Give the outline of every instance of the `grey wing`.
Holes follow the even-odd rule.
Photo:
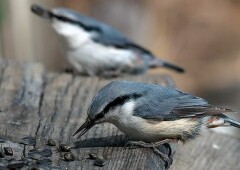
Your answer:
[[[132,49],[145,54],[152,58],[155,58],[150,51],[144,48],[130,40],[120,33],[120,32],[109,26],[104,24],[100,24],[99,27],[98,32],[93,38],[94,41],[98,42],[107,46],[113,46],[119,48]]]
[[[172,94],[171,92],[166,95],[162,95],[161,93],[152,92],[147,95],[146,96],[139,99],[136,106],[134,111],[134,115],[137,116],[147,119],[160,120],[174,120],[180,118],[187,118],[205,115],[207,114],[211,115],[216,114],[220,114],[224,112],[228,112],[231,110],[216,108],[211,105],[205,100],[201,98],[185,93],[176,90],[172,90]]]
[[[121,33],[114,29],[109,26],[105,25],[101,24],[103,25],[99,25],[99,29],[97,33],[93,38],[94,41],[98,42],[107,46],[114,46],[120,48],[122,48],[126,46],[126,45],[131,43],[130,40],[129,40],[121,34]]]

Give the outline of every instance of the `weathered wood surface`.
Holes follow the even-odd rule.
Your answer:
[[[23,145],[20,145],[21,138],[27,136],[32,136],[37,138],[37,148],[45,148],[47,139],[52,138],[59,143],[69,144],[73,147],[72,152],[77,157],[77,161],[71,162],[66,162],[62,160],[62,155],[54,146],[52,159],[54,165],[59,165],[64,169],[100,169],[97,167],[93,166],[93,161],[88,159],[88,153],[94,152],[105,159],[106,164],[102,169],[164,169],[165,162],[163,161],[149,149],[130,149],[123,147],[126,141],[126,137],[117,128],[110,124],[98,125],[93,128],[77,142],[74,142],[72,135],[76,128],[83,123],[86,117],[86,113],[89,103],[97,90],[106,84],[111,80],[73,76],[69,74],[60,74],[46,73],[43,66],[39,64],[28,63],[22,64],[12,62],[0,61],[0,137],[8,141],[2,145],[13,147],[15,158],[20,159],[23,153]],[[223,169],[240,169],[240,140],[220,134],[211,133],[187,144],[178,146],[171,169]],[[126,79],[140,81],[163,84],[168,86],[175,87],[170,77],[162,75],[146,75],[137,77],[126,77]],[[165,153],[169,153],[172,148],[162,146]],[[26,152],[33,147],[26,147]]]
[[[170,170],[240,170],[240,139],[235,138],[230,136],[213,132],[209,132],[204,136],[199,137],[199,139],[190,142],[183,145],[180,144],[177,148],[173,163],[171,166]]]
[[[123,147],[126,141],[126,137],[115,127],[109,124],[95,126],[76,143],[72,137],[73,132],[83,123],[86,118],[87,109],[90,102],[96,92],[111,80],[101,80],[98,78],[91,78],[75,76],[68,74],[46,74],[42,65],[30,63],[23,64],[1,61],[0,66],[0,81],[1,85],[0,90],[0,138],[8,140],[2,147],[9,146],[13,147],[16,159],[20,159],[23,153],[23,145],[20,145],[21,138],[28,136],[32,136],[37,138],[37,148],[45,148],[47,139],[52,138],[59,144],[67,144],[73,146],[72,152],[77,157],[77,161],[71,162],[62,161],[62,154],[54,147],[52,159],[54,165],[59,165],[63,168],[76,169],[98,169],[98,167],[94,167],[92,160],[87,159],[89,153],[94,152],[105,159],[106,164],[102,169],[165,169],[165,162],[156,155],[149,149],[130,149]],[[134,79],[140,81],[156,82],[174,87],[170,78],[166,76],[147,76],[134,78],[129,77],[126,79]],[[169,146],[160,147],[166,154],[170,154],[170,150]],[[26,147],[26,153],[33,147]]]

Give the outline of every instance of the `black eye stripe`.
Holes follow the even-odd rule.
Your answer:
[[[100,119],[104,117],[104,113],[102,112],[96,116],[95,119],[96,120]]]
[[[72,19],[62,16],[54,14],[50,12],[51,13],[49,13],[52,18],[56,18],[61,21],[70,23],[81,26],[83,28],[88,31],[96,31],[100,32],[101,31],[100,29],[96,27],[90,26],[85,25],[78,21],[76,21]]]
[[[135,94],[135,93],[131,95],[127,95],[123,96],[117,98],[111,102],[104,108],[103,112],[106,113],[110,110],[118,106],[120,106],[127,102],[128,101],[132,99],[136,99],[142,96],[139,94]]]
[[[120,106],[127,102],[128,101],[132,99],[136,99],[141,97],[143,95],[134,93],[133,94],[127,95],[125,95],[118,97],[112,101],[107,105],[105,107],[95,118],[96,120],[104,117],[105,114],[109,112],[109,110],[110,110],[118,106]]]
[[[57,19],[62,21],[65,22],[69,22],[75,24],[80,24],[75,21],[63,16],[59,16],[51,13],[51,15],[53,18],[57,18]]]

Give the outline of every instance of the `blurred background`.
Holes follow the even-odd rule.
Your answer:
[[[23,61],[28,60],[42,62],[49,71],[59,71],[66,61],[60,48],[60,43],[57,36],[49,24],[30,12],[30,6],[35,3],[43,6],[47,8],[62,6],[73,9],[102,21],[116,28],[130,38],[153,52],[157,56],[170,61],[184,67],[187,72],[183,75],[174,73],[161,69],[151,71],[151,74],[166,73],[171,75],[174,79],[178,87],[183,90],[205,98],[214,104],[227,107],[232,108],[240,113],[240,15],[240,0],[150,0],[77,0],[23,0],[19,1],[15,0],[0,0],[0,57],[3,58]],[[240,131],[235,129],[227,128],[217,130],[224,132],[240,137]],[[232,116],[240,120],[240,114],[233,114]]]

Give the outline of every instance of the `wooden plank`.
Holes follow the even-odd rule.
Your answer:
[[[97,153],[98,156],[104,158],[106,164],[102,169],[165,169],[165,162],[153,153],[152,149],[141,148],[131,149],[123,147],[128,138],[114,126],[110,124],[97,125],[77,141],[72,137],[73,132],[84,122],[89,104],[96,92],[113,79],[104,79],[75,76],[68,74],[62,74],[46,73],[42,65],[31,63],[26,63],[22,64],[13,62],[0,61],[0,138],[6,139],[6,143],[2,144],[3,147],[10,146],[13,148],[15,158],[19,159],[33,147],[29,146],[25,148],[20,144],[21,138],[27,136],[32,136],[37,138],[37,148],[49,148],[46,144],[48,139],[51,138],[57,142],[57,147],[60,144],[66,144],[72,146],[72,152],[76,157],[76,161],[70,162],[63,161],[63,154],[55,147],[51,148],[53,153],[51,158],[53,165],[57,165],[64,169],[99,169],[99,167],[93,166],[93,160],[88,159],[88,153]],[[226,136],[212,133],[184,145],[178,145],[178,149],[175,155],[175,159],[171,169],[239,169],[240,165],[238,161],[240,156],[239,154],[240,144],[239,140]],[[122,79],[154,83],[174,87],[176,86],[169,77],[165,75],[145,75],[143,76],[125,76],[117,79]],[[159,149],[168,154],[170,153],[169,146],[162,146]],[[175,152],[175,145],[171,143],[171,151]]]
[[[200,170],[206,169],[219,170],[240,170],[240,139],[235,138],[231,136],[210,132],[202,136],[198,139],[190,142],[183,145],[179,145],[175,154],[173,164],[169,170],[189,169]]]
[[[93,167],[93,161],[86,158],[90,152],[95,152],[106,160],[106,166],[102,169],[143,169],[144,167],[149,169],[165,169],[165,163],[149,149],[128,149],[123,147],[127,139],[115,126],[108,124],[98,125],[93,128],[77,142],[72,138],[72,134],[80,124],[84,122],[89,104],[96,92],[111,80],[101,80],[97,78],[77,77],[67,74],[49,74],[45,75],[44,69],[41,65],[28,63],[22,64],[2,61],[0,64],[0,78],[1,82],[0,95],[1,107],[0,124],[0,137],[8,140],[3,146],[9,146],[13,147],[15,158],[20,159],[24,153],[23,146],[19,144],[22,137],[29,136],[37,137],[37,148],[45,148],[47,140],[50,138],[54,139],[58,144],[66,144],[70,145],[74,148],[72,151],[77,158],[76,162],[66,162],[62,161],[62,155],[57,148],[52,149],[53,153],[52,159],[54,165],[59,165],[63,168],[76,169],[98,169],[98,167]],[[136,78],[132,77],[124,77],[130,80],[135,79],[141,81],[142,76]],[[159,149],[165,149],[165,153],[169,153],[168,147],[163,146]],[[33,147],[26,147],[26,153],[31,149]]]
[[[0,101],[0,108],[1,112],[0,117],[0,138],[4,138],[8,141],[2,146],[12,146],[15,154],[16,159],[22,158],[23,150],[23,146],[19,146],[19,141],[20,143],[22,137],[29,136],[29,135],[34,136],[38,125],[38,106],[40,102],[43,86],[43,81],[44,69],[42,65],[36,64],[30,64],[28,63],[19,65],[18,63],[0,61],[1,69],[2,70],[0,76],[1,76]]]
[[[38,118],[36,114],[42,91],[43,81],[43,76],[44,70],[42,65],[36,64],[28,64],[20,65],[16,63],[6,62],[6,66],[2,72],[0,94],[0,107],[2,112],[1,119],[0,128],[2,132],[9,130],[11,130],[13,134],[15,130],[20,130],[19,133],[27,134],[31,134],[26,130],[24,129],[25,127],[32,126],[29,130],[32,130],[33,126],[31,124],[37,120]],[[7,129],[6,123],[12,124],[16,127]]]

